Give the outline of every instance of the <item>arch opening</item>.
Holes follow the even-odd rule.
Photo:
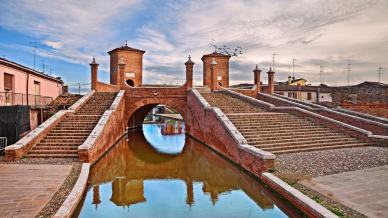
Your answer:
[[[131,79],[127,79],[126,82],[127,85],[131,87],[134,87],[134,81]]]
[[[134,112],[132,116],[128,121],[128,126],[136,128],[141,129],[146,140],[157,152],[165,154],[174,155],[180,154],[183,150],[185,143],[186,136],[185,133],[185,123],[181,114],[175,109],[166,105],[162,104],[150,104],[141,107]]]

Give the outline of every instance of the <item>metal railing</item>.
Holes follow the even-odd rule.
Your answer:
[[[26,105],[30,106],[34,108],[39,108],[44,107],[49,104],[53,101],[53,98],[51,97],[46,96],[36,95],[29,94],[29,95],[21,93],[5,92],[0,92],[0,106],[9,106],[22,105]]]
[[[5,137],[0,137],[0,155],[4,152],[5,148],[7,145],[7,138]]]

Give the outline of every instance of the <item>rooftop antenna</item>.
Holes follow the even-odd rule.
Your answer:
[[[347,69],[347,77],[348,87],[350,84],[350,77],[351,69],[351,65],[349,62]]]
[[[293,58],[292,61],[293,77],[294,79],[295,77],[295,70],[294,72],[295,64],[295,60],[297,59]]]
[[[379,80],[377,81],[381,82],[381,74],[384,72],[381,72],[385,69],[383,67],[379,67],[378,70],[378,74]]]
[[[291,77],[291,65],[289,63],[289,77]]]
[[[45,62],[43,58],[42,60],[42,69],[43,75],[45,72]]]
[[[273,59],[272,68],[274,72],[275,70],[275,56],[280,54],[274,53],[273,54]]]
[[[125,44],[126,48],[128,45],[127,44],[127,40],[125,40]]]
[[[323,67],[324,66],[320,65],[320,84],[324,83],[323,82]]]
[[[32,69],[36,70],[36,54],[37,42],[36,41],[32,41],[31,43],[30,41],[30,46],[31,44],[33,48],[33,52],[34,58],[33,57],[34,64],[34,68]]]

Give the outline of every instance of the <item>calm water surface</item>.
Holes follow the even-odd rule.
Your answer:
[[[128,142],[124,138],[98,162],[91,169],[89,180],[89,187],[79,212],[79,217],[159,217],[163,218],[174,217],[255,217],[298,217],[299,213],[288,204],[281,200],[265,187],[259,181],[199,143],[183,134],[179,135],[166,135],[159,134],[162,127],[157,124],[148,124],[143,126],[143,131],[131,132],[128,136]],[[167,154],[169,150],[174,154]],[[180,149],[181,153],[177,154]]]

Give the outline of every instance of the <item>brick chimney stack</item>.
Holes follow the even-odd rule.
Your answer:
[[[275,72],[273,71],[272,70],[271,66],[268,72],[267,71],[268,77],[268,92],[269,94],[273,94],[274,92],[274,78]]]
[[[211,91],[215,91],[218,90],[218,82],[217,78],[218,74],[218,68],[217,63],[214,57],[210,63],[211,75],[211,85],[210,87]]]
[[[193,69],[194,63],[191,59],[190,55],[189,55],[188,59],[185,64],[186,66],[186,84],[187,90],[190,90],[193,86]]]
[[[90,62],[91,72],[91,88],[92,90],[96,90],[96,86],[98,79],[98,68],[99,64],[95,61],[95,57],[93,57],[93,59],[91,63]]]
[[[260,86],[260,75],[261,71],[258,67],[258,66],[257,64],[254,70],[253,69],[254,75],[254,83],[256,87],[256,91],[259,92],[260,92],[261,87]]]

